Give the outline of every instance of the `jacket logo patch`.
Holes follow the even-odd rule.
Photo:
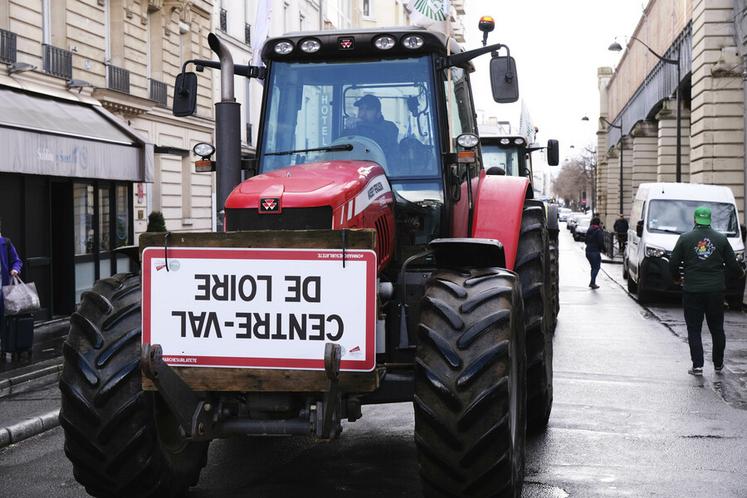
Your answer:
[[[696,243],[694,248],[696,255],[700,260],[704,260],[711,256],[715,250],[715,247],[709,238],[704,238]]]
[[[260,198],[259,209],[259,213],[281,213],[280,204],[280,199],[276,198]]]

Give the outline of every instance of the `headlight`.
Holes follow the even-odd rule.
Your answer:
[[[286,55],[292,52],[294,47],[293,43],[286,41],[280,41],[275,44],[274,48],[274,52],[280,55]]]
[[[320,41],[315,39],[307,39],[300,43],[301,50],[306,53],[313,53],[319,51],[321,47]]]
[[[215,149],[213,145],[206,143],[197,143],[193,148],[193,152],[197,155],[206,158],[210,157],[215,151]]]
[[[374,40],[374,45],[377,49],[384,50],[388,50],[394,47],[396,43],[395,38],[389,35],[382,35]]]
[[[743,263],[745,260],[745,251],[743,250],[739,251],[737,251],[735,252],[736,260],[741,263]]]
[[[468,133],[458,135],[457,142],[461,147],[469,149],[475,147],[479,143],[479,139],[476,135]]]
[[[402,41],[402,45],[408,49],[418,49],[422,47],[424,43],[423,37],[416,35],[409,35],[404,37]]]
[[[645,249],[645,253],[646,257],[660,258],[665,256],[668,253],[665,250],[657,247],[651,246],[646,246]]]

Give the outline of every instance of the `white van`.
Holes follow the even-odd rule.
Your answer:
[[[638,301],[645,301],[655,292],[681,292],[681,287],[673,282],[668,268],[669,258],[679,235],[692,229],[694,225],[694,210],[700,206],[708,206],[712,212],[712,228],[726,234],[741,266],[745,267],[745,247],[734,196],[730,188],[722,186],[684,183],[644,183],[639,186],[631,211],[628,235],[628,241],[623,260],[623,277],[627,279],[629,292],[638,293]],[[745,282],[744,278],[738,280],[732,275],[727,275],[726,300],[732,308],[741,309],[741,305]]]

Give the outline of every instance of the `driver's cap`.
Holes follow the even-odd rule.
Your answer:
[[[353,105],[356,107],[361,107],[361,106],[379,111],[381,110],[381,104],[380,99],[375,96],[370,94],[366,94],[355,102]]]
[[[696,208],[694,212],[694,220],[697,225],[711,225],[711,209],[705,206],[701,206]]]

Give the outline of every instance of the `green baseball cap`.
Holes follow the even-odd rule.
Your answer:
[[[711,225],[711,211],[709,207],[702,206],[695,209],[694,214],[694,220],[697,225]]]

